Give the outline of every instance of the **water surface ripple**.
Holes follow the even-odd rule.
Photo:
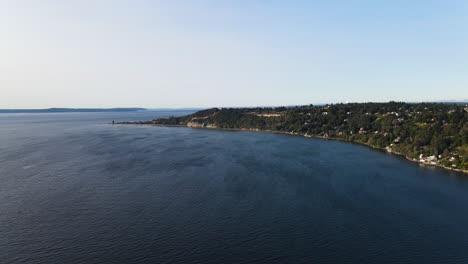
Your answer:
[[[266,133],[142,126],[113,126],[105,123],[114,120],[141,120],[184,113],[143,112],[139,113],[104,113],[0,115],[0,263],[310,263],[468,263],[468,177],[440,169],[422,167],[391,155],[354,144]]]

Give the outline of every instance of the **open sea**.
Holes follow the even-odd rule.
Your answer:
[[[184,111],[143,111],[110,113],[0,114],[0,263],[68,264],[77,263],[283,263],[422,263],[468,263],[468,175],[418,165],[393,155],[348,143],[261,132],[229,131],[170,127],[111,125],[112,121],[136,121],[189,113]]]

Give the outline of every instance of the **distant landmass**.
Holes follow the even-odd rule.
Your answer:
[[[468,99],[464,100],[448,100],[438,101],[441,103],[461,104],[466,104],[468,103]],[[435,103],[437,103],[436,101]]]
[[[49,108],[47,109],[0,109],[0,113],[62,113],[83,112],[130,112],[148,110],[144,108]]]
[[[199,111],[186,116],[165,118],[139,122],[125,122],[121,124],[133,124],[158,125],[250,130],[260,130],[331,139],[335,139],[359,143],[405,156],[407,159],[425,164],[443,167],[468,172],[468,104],[456,103],[414,103],[390,102],[388,103],[359,103],[337,104],[314,106],[238,108],[215,108]]]

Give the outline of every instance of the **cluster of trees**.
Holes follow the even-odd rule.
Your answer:
[[[349,141],[362,143],[381,148],[389,148],[410,158],[419,158],[421,154],[425,156],[436,156],[438,164],[468,170],[468,106],[459,104],[424,103],[414,104],[398,102],[390,102],[388,103],[358,103],[315,106],[311,105],[294,107],[260,108],[216,108],[200,111],[187,116],[153,120],[152,123],[171,125],[185,125],[190,122],[194,122],[203,126],[215,126],[221,128],[229,128],[271,130],[308,135],[343,139]]]

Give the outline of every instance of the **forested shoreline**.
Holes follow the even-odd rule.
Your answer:
[[[314,137],[330,138],[365,144],[377,148],[385,149],[390,152],[401,154],[412,160],[431,165],[435,165],[468,172],[468,108],[467,104],[421,103],[415,104],[399,102],[387,103],[361,103],[335,104],[315,106],[313,105],[290,107],[225,108],[215,108],[203,110],[186,116],[165,118],[139,122],[125,122],[125,124],[179,125],[193,127],[206,127],[231,129],[268,130]]]

